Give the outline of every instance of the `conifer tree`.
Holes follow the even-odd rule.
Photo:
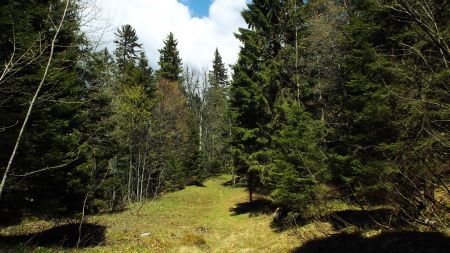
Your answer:
[[[114,112],[112,118],[115,123],[114,135],[119,141],[118,150],[115,158],[119,183],[117,191],[123,194],[120,197],[128,202],[143,201],[152,189],[150,185],[158,171],[151,171],[148,165],[150,163],[152,134],[149,130],[154,126],[149,122],[152,122],[152,111],[155,101],[155,87],[153,77],[153,71],[149,65],[148,60],[143,51],[139,50],[140,46],[135,30],[126,24],[117,34],[115,55],[118,67],[121,71],[116,74],[116,88],[112,91],[114,95],[113,100],[113,106]]]
[[[182,61],[179,55],[179,50],[178,52],[177,46],[178,42],[174,37],[173,33],[170,33],[164,41],[164,46],[160,51],[159,49],[160,55],[159,64],[160,68],[157,73],[158,77],[170,81],[174,81],[181,82],[182,66]]]
[[[88,52],[82,70],[84,74],[79,79],[87,86],[86,101],[83,105],[86,117],[83,127],[79,129],[82,139],[83,152],[85,159],[82,163],[78,165],[76,170],[78,173],[83,172],[88,176],[83,181],[77,180],[73,180],[70,186],[75,190],[82,188],[86,189],[85,197],[87,198],[86,206],[84,211],[89,214],[113,210],[118,203],[118,199],[114,195],[114,189],[118,187],[116,171],[111,162],[118,151],[118,145],[117,141],[111,133],[114,131],[114,123],[112,120],[113,111],[112,102],[112,91],[114,79],[114,63],[112,55],[105,49],[96,53],[95,51]]]
[[[319,120],[315,120],[295,98],[294,94],[284,94],[278,97],[275,107],[275,117],[272,124],[275,130],[273,136],[271,151],[266,154],[260,154],[267,158],[266,166],[261,169],[265,172],[261,177],[265,186],[270,190],[270,194],[276,204],[293,211],[302,218],[309,218],[320,213],[320,209],[326,204],[325,200],[329,190],[327,184],[330,178],[330,172],[327,165],[327,158],[322,140],[324,137],[324,124]]]
[[[150,97],[154,96],[155,89],[154,78],[154,72],[152,68],[149,64],[148,60],[144,52],[142,51],[141,50],[137,65],[136,72],[137,70],[136,76],[137,74],[137,82],[142,83],[146,91],[149,95]]]
[[[425,2],[417,1],[363,1],[352,4],[349,23],[345,27],[348,35],[347,46],[348,51],[345,58],[343,92],[338,96],[343,113],[339,121],[345,123],[336,128],[340,137],[334,148],[336,154],[333,172],[347,185],[358,200],[365,205],[381,204],[392,204],[402,217],[415,222],[437,214],[440,205],[436,200],[434,194],[436,185],[443,185],[442,180],[445,176],[443,161],[446,156],[444,147],[448,142],[446,127],[442,120],[448,117],[448,111],[440,106],[450,99],[442,84],[449,78],[436,73],[448,70],[446,63],[448,56],[441,52],[442,44],[434,39],[433,31],[443,31],[448,28],[448,19],[441,18],[444,9],[448,14],[448,8],[443,8],[441,1],[426,1],[428,14],[421,16]],[[421,17],[435,23],[435,27],[431,30],[423,26]],[[415,8],[411,13],[409,8]]]
[[[238,61],[234,68],[234,74],[231,89],[231,107],[235,124],[233,145],[234,149],[235,165],[239,173],[246,175],[249,192],[251,200],[253,191],[261,184],[260,178],[261,170],[267,162],[266,154],[270,149],[271,137],[273,130],[270,124],[273,118],[273,107],[281,88],[292,86],[291,74],[286,75],[282,69],[287,62],[283,51],[284,45],[291,43],[294,36],[287,36],[293,32],[285,22],[289,19],[285,16],[290,6],[288,2],[280,1],[257,1],[248,4],[248,9],[244,10],[242,14],[250,29],[241,28],[236,36],[243,44],[240,52]]]
[[[221,56],[217,47],[214,53],[214,57],[212,71],[209,72],[209,81],[212,87],[220,87],[224,88],[228,85],[228,80],[227,69],[226,69]]]
[[[203,144],[204,148],[205,164],[211,174],[223,171],[229,157],[228,155],[229,133],[230,129],[229,120],[229,116],[227,111],[228,105],[228,74],[218,50],[217,48],[214,54],[213,66],[211,71],[209,71],[209,86],[206,92],[204,102],[204,121],[205,123],[202,129],[205,132],[201,135],[204,136]]]
[[[86,110],[82,98],[87,98],[87,88],[81,80],[82,72],[79,64],[86,55],[83,42],[87,40],[80,33],[79,10],[76,3],[71,2],[54,47],[52,62],[45,80],[34,107],[15,160],[10,184],[6,185],[5,197],[1,202],[5,207],[14,209],[19,213],[25,209],[37,213],[43,212],[50,216],[56,214],[69,214],[80,211],[80,206],[86,192],[84,188],[71,187],[74,181],[83,182],[89,176],[84,171],[76,171],[76,166],[83,162],[85,157],[82,151],[83,141],[81,133],[86,117]],[[8,15],[1,17],[0,26],[2,31],[1,50],[1,62],[7,62],[11,56],[24,56],[24,65],[16,66],[13,75],[2,80],[1,88],[7,87],[6,91],[13,95],[9,100],[2,100],[2,107],[0,111],[0,121],[7,126],[12,126],[11,122],[23,122],[31,98],[29,94],[34,94],[45,70],[46,63],[51,54],[49,45],[55,32],[55,20],[61,20],[66,1],[20,2],[8,1],[0,5],[2,13],[15,13],[12,17]],[[4,165],[6,154],[11,153],[13,141],[17,138],[19,129],[16,125],[0,133],[1,150],[0,161]],[[26,199],[34,201],[21,201]]]
[[[127,24],[122,26],[114,35],[118,38],[114,42],[116,45],[116,49],[114,53],[116,58],[117,63],[120,71],[124,71],[126,67],[130,64],[134,64],[137,59],[140,59],[138,54],[143,44],[138,43],[138,37],[135,30],[131,25]]]

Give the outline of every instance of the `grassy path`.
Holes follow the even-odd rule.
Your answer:
[[[232,209],[236,205],[247,201],[247,195],[244,189],[228,187],[221,185],[230,179],[227,175],[206,181],[205,187],[192,186],[181,191],[168,194],[158,200],[145,204],[137,215],[132,211],[94,217],[90,221],[95,221],[107,226],[106,245],[99,247],[84,250],[88,252],[287,252],[299,244],[298,240],[287,232],[279,233],[273,231],[270,226],[271,217],[267,215],[236,214]],[[131,210],[139,208],[137,206],[133,206]],[[140,236],[146,232],[148,236]]]

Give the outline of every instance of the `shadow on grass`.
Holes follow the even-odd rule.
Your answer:
[[[61,226],[55,227],[41,232],[24,235],[0,235],[0,245],[14,246],[21,245],[25,245],[28,247],[38,247],[36,246],[51,247],[75,248],[78,240],[78,234],[79,224],[67,224]],[[81,235],[81,239],[79,247],[85,248],[88,247],[93,247],[101,245],[105,242],[106,227],[99,225],[86,223],[82,225]]]
[[[4,210],[0,210],[0,228],[2,227],[6,227],[15,225],[20,224],[20,223],[22,219],[22,215],[18,212]]]
[[[293,253],[320,253],[324,252],[343,253],[379,253],[383,252],[388,253],[447,253],[450,248],[450,238],[442,234],[433,232],[387,232],[374,237],[366,238],[358,234],[340,234],[317,240],[310,241],[302,246],[291,251]]]
[[[193,181],[195,182],[190,182],[185,185],[188,186],[193,186],[202,187],[206,187],[203,182],[199,181]]]
[[[246,202],[237,204],[234,208],[229,208],[233,215],[250,214],[250,216],[264,215],[268,215],[273,213],[275,211],[276,207],[274,207],[271,201],[264,199],[258,199],[251,202]]]
[[[202,179],[197,177],[198,176],[191,176],[186,179],[185,186],[190,186],[205,187],[204,183]]]
[[[233,184],[233,180],[228,180],[230,181],[227,181],[223,183],[222,182],[222,186],[229,187],[234,187],[235,184]]]
[[[361,229],[373,229],[383,227],[398,227],[403,224],[399,220],[394,218],[395,216],[393,210],[384,208],[380,209],[368,210],[347,210],[335,212],[326,217],[326,221],[331,223],[336,230],[341,229],[349,226],[353,226],[357,227]]]
[[[348,227],[356,227],[359,229],[369,230],[389,227],[398,228],[405,224],[398,219],[396,219],[392,209],[379,208],[381,209],[367,210],[350,210],[338,211],[316,219],[316,221],[330,222],[335,230],[339,230]],[[288,218],[286,214],[281,216],[281,219],[275,220],[270,225],[275,232],[282,232],[296,226],[302,226],[307,224],[312,221],[299,218],[293,219],[292,217]]]
[[[116,208],[112,210],[105,212],[103,213],[108,214],[120,214],[129,210],[131,209],[128,207],[122,207],[120,208]]]
[[[305,220],[297,219],[295,222],[295,224],[293,221],[286,218],[282,218],[284,219],[275,219],[271,222],[270,226],[274,232],[281,233],[292,228],[300,226],[306,225],[309,223]]]
[[[229,187],[240,187],[244,186],[241,181],[243,179],[240,177],[236,177],[233,183],[233,179],[230,180],[223,183],[222,182],[222,186]]]

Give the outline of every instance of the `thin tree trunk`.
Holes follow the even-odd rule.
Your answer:
[[[127,194],[128,202],[131,203],[131,196],[132,192],[131,188],[132,172],[133,165],[132,162],[132,144],[130,139],[129,150],[129,167],[128,184],[128,192]]]
[[[140,200],[143,201],[144,197],[144,188],[145,174],[147,170],[146,169],[147,146],[148,145],[145,145],[144,154],[142,170],[141,180],[140,185]]]
[[[231,171],[232,173],[233,187],[235,187],[236,183],[236,177],[235,168],[233,163],[231,163],[231,167],[232,167]],[[229,126],[228,124],[229,130],[229,140],[231,143],[232,137],[232,124],[230,115],[228,115],[228,120]]]
[[[233,166],[231,170],[232,176],[232,186],[235,187],[236,183],[236,178],[234,166]]]
[[[89,185],[88,190],[86,194],[83,202],[82,211],[82,215],[80,221],[80,223],[78,229],[78,237],[77,241],[76,248],[79,248],[80,242],[81,244],[82,234],[82,227],[84,223],[86,215],[86,207],[87,201],[90,195],[95,193],[103,184],[106,178],[107,174],[108,173],[105,173],[101,181],[97,184],[96,183],[91,181]],[[91,172],[91,180],[95,180],[94,175],[94,173],[97,169],[97,164],[95,160],[94,159],[94,164],[92,169]],[[89,190],[90,187],[94,187],[90,189]]]
[[[136,168],[137,166],[136,180],[134,181],[136,181],[135,185],[136,189],[136,195],[135,200],[139,201],[140,191],[139,193],[140,187],[139,183],[140,185],[141,163],[141,147],[139,147],[138,152],[138,162]]]
[[[76,248],[78,248],[82,238],[82,226],[84,222],[85,217],[85,213],[87,201],[89,197],[90,193],[90,189],[88,187],[88,190],[85,196],[82,207],[82,215],[80,221],[80,223],[78,229],[78,237],[77,241]],[[96,171],[97,163],[96,165],[95,153],[94,155],[93,165],[90,175],[92,181],[94,173]],[[90,183],[89,185],[91,185]]]
[[[113,184],[112,190],[112,194],[110,208],[112,212],[115,208],[116,194],[116,188]],[[117,157],[116,156],[110,161],[111,167],[111,174],[114,175],[115,175],[116,169],[116,161]]]
[[[82,215],[80,221],[80,223],[78,229],[78,237],[77,241],[76,248],[79,248],[80,242],[81,244],[82,230],[82,226],[84,222],[85,217],[85,213],[86,205],[89,195],[89,192],[88,192],[85,197],[83,202],[82,211]]]
[[[55,45],[57,38],[61,29],[67,13],[70,1],[71,0],[67,0],[66,3],[61,20],[56,30],[51,42],[51,46],[49,58],[42,78],[34,95],[31,102],[26,115],[18,136],[13,150],[9,160],[1,182],[0,187],[0,200],[1,200],[5,185],[8,174],[11,169],[12,165],[18,149],[21,142],[22,137],[32,112],[35,103],[43,86],[49,71],[51,63],[53,58]]]
[[[298,63],[299,57],[298,32],[298,28],[296,24],[295,29],[295,56],[295,73],[298,74]],[[298,77],[296,77],[295,80],[296,80],[297,96],[297,100],[300,101],[300,85],[298,81]],[[297,1],[295,1],[295,14],[297,14]]]

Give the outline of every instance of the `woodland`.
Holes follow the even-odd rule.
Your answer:
[[[113,50],[104,48],[87,36],[83,29],[90,0],[2,0],[0,4],[0,174],[0,251],[13,252],[34,249],[39,243],[26,237],[26,223],[46,220],[56,226],[64,224],[74,233],[71,248],[90,247],[82,233],[100,225],[91,223],[90,218],[130,212],[135,219],[145,219],[144,212],[152,212],[152,220],[169,219],[150,205],[165,205],[165,197],[176,196],[180,202],[211,195],[199,190],[217,192],[217,204],[229,205],[234,214],[265,215],[271,233],[291,233],[296,239],[290,252],[385,252],[444,252],[450,245],[450,0],[252,0],[241,13],[248,27],[241,28],[234,34],[241,44],[238,60],[233,66],[226,66],[218,49],[211,53],[211,69],[202,69],[184,64],[177,47],[176,35],[168,31],[158,55],[146,55],[135,28],[125,23],[114,32]],[[180,236],[205,252],[237,252],[233,245],[215,251],[214,247],[202,247],[204,241]],[[230,222],[227,212],[220,211],[216,220]],[[104,251],[147,252],[143,249],[115,249]],[[148,57],[159,59],[157,69],[150,66]],[[213,208],[214,197],[208,197],[208,208]],[[334,224],[333,233],[322,224]],[[406,244],[396,243],[409,240],[421,245]],[[224,192],[235,202],[225,202]],[[49,247],[61,247],[64,243],[56,242]],[[284,248],[272,248],[269,252],[284,251]],[[170,252],[162,246],[156,252]],[[307,226],[312,231],[310,236],[304,231]],[[182,211],[189,217],[190,208]],[[216,245],[206,239],[205,244]]]

